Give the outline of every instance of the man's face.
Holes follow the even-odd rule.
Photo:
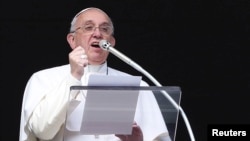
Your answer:
[[[115,40],[112,34],[113,30],[109,19],[106,14],[102,12],[95,9],[91,9],[91,10],[86,11],[78,16],[78,21],[77,19],[75,27],[76,31],[72,34],[74,34],[74,47],[81,46],[85,49],[86,55],[87,53],[89,63],[94,65],[98,65],[104,63],[106,60],[108,56],[108,52],[104,50],[99,47],[99,41],[103,39],[107,40],[108,41],[114,46],[115,42]]]

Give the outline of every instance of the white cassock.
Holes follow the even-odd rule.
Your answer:
[[[86,84],[86,77],[90,73],[96,73],[106,75],[129,75],[129,74],[107,67],[107,62],[100,66],[91,66],[85,67],[84,75],[80,82],[71,75],[69,65],[65,65],[43,70],[37,72],[32,75],[27,84],[24,92],[21,113],[20,136],[18,141],[63,141],[64,136],[64,125],[66,117],[67,107],[69,103],[69,99],[72,101],[82,100],[81,95],[76,95],[78,94],[70,92],[70,87],[74,85],[82,85]],[[171,141],[169,134],[158,104],[153,94],[139,94],[137,106],[134,120],[140,127],[143,133],[144,141],[162,140],[167,141]],[[112,134],[110,135],[79,135],[71,139],[70,141],[81,139],[81,141],[119,141],[121,140]],[[148,84],[142,81],[140,86],[148,86]]]

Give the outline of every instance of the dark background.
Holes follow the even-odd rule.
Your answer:
[[[2,96],[1,100],[2,108],[1,117],[2,127],[1,140],[13,141],[18,139],[19,133],[20,115],[23,93],[26,83],[33,72],[47,68],[68,63],[68,54],[71,50],[66,40],[67,34],[71,20],[75,14],[84,8],[92,6],[101,8],[109,14],[113,21],[115,26],[116,48],[131,58],[156,78],[164,86],[180,86],[182,90],[181,105],[189,120],[197,141],[207,141],[207,124],[250,124],[249,103],[250,78],[249,63],[249,45],[250,25],[249,21],[250,13],[250,5],[249,0],[165,0],[124,1],[118,0],[113,1],[95,0],[46,1],[30,0],[27,1],[1,1],[0,13],[1,24],[0,28],[1,38],[1,83]],[[109,57],[109,66],[137,75],[143,75],[112,55]],[[178,125],[176,141],[185,141],[190,140],[186,127],[181,116]]]

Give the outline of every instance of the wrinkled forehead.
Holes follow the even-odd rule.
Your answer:
[[[86,8],[77,13],[74,17],[74,18],[79,16],[80,14],[85,13],[88,11],[98,11],[103,13],[106,14],[104,11],[98,8],[92,7],[88,8]]]
[[[86,22],[89,22],[98,23],[96,24],[101,23],[105,23],[112,24],[110,19],[107,14],[103,11],[97,8],[88,8],[86,9],[85,9],[76,14],[77,15],[73,18],[76,18],[77,21],[75,21],[79,24],[82,24]]]

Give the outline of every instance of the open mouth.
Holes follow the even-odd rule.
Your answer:
[[[100,48],[99,43],[100,42],[93,42],[91,45],[91,46],[96,48]]]

